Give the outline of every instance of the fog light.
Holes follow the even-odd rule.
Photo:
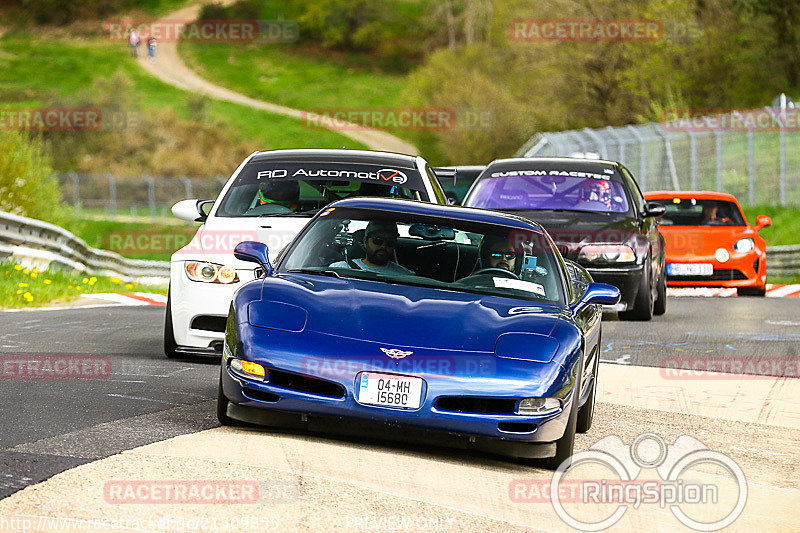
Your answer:
[[[232,372],[242,377],[263,381],[266,375],[265,369],[262,365],[248,361],[237,359],[231,359],[230,367]]]
[[[551,413],[557,411],[561,406],[560,400],[556,398],[527,398],[520,401],[517,411],[517,414],[524,415],[539,415]]]
[[[728,261],[730,257],[730,255],[727,250],[723,248],[720,248],[716,250],[715,254],[715,258],[716,258],[718,262],[723,263]]]

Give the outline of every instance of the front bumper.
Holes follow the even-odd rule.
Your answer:
[[[619,303],[615,306],[603,307],[607,311],[623,311],[633,308],[637,297],[644,270],[643,265],[637,265],[610,267],[599,267],[582,265],[590,274],[595,282],[606,283],[617,287],[621,293],[621,298]]]
[[[560,410],[548,415],[530,416],[511,413],[482,413],[447,410],[437,407],[437,401],[443,397],[517,398],[536,397],[541,391],[532,384],[510,379],[506,382],[496,376],[507,375],[524,366],[543,364],[510,360],[498,360],[494,370],[495,377],[472,377],[418,373],[406,373],[424,378],[423,401],[418,409],[401,409],[360,404],[354,395],[362,368],[352,369],[346,365],[335,375],[325,375],[324,379],[341,386],[342,394],[337,397],[307,392],[285,386],[243,378],[231,372],[229,365],[230,358],[225,354],[222,362],[221,381],[223,394],[230,402],[227,416],[247,422],[269,424],[278,416],[281,420],[280,425],[364,435],[382,438],[400,436],[405,440],[415,433],[424,440],[434,438],[449,446],[472,448],[523,457],[547,457],[555,454],[555,447],[549,444],[563,436],[570,411],[576,398],[574,387],[565,394]],[[559,365],[548,365],[556,371],[565,372]],[[384,367],[374,371],[390,372]],[[320,375],[314,374],[313,379],[321,379]],[[267,372],[279,370],[267,367]],[[532,444],[544,444],[534,448]]]
[[[729,260],[725,262],[718,261],[714,255],[706,256],[672,256],[668,257],[667,263],[698,264],[712,264],[714,270],[712,276],[667,276],[667,285],[675,287],[697,287],[701,286],[710,287],[756,287],[763,288],[766,284],[766,253],[757,250],[747,253],[738,254],[733,251]]]
[[[174,336],[179,353],[217,355],[221,354],[221,342],[224,338],[224,323],[229,310],[234,292],[244,284],[255,278],[254,270],[236,269],[240,281],[229,285],[197,282],[190,280],[184,272],[184,260],[171,262],[170,303]],[[211,319],[202,320],[203,316]]]

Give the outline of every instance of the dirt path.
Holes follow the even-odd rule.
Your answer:
[[[213,98],[232,102],[300,119],[304,118],[303,111],[267,102],[259,101],[223,87],[218,86],[204,79],[187,67],[178,54],[177,42],[158,42],[157,59],[153,64],[147,60],[147,50],[145,42],[140,48],[139,64],[150,73],[165,82],[185,90],[206,95]],[[383,131],[359,127],[359,130],[332,130],[364,144],[371,149],[411,154],[418,154],[417,148],[411,144]],[[175,11],[165,16],[162,20],[195,20],[200,11],[201,5],[193,5]],[[220,3],[229,4],[231,0],[224,0]]]

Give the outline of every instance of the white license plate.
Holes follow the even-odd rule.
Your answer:
[[[667,265],[667,274],[673,276],[709,276],[713,275],[713,265],[706,263],[689,264],[673,263]]]
[[[364,372],[361,376],[358,399],[359,403],[391,407],[419,408],[421,401],[423,379],[416,377]]]

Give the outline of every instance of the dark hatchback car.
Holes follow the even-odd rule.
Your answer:
[[[660,204],[646,202],[631,172],[618,162],[567,158],[518,158],[497,160],[489,164],[472,185],[463,202],[465,206],[497,210],[525,216],[541,224],[551,235],[563,256],[584,266],[596,281],[615,285],[622,292],[622,299],[615,309],[623,320],[647,320],[666,311],[666,282],[664,239],[658,230],[656,217],[664,214],[665,208]]]

